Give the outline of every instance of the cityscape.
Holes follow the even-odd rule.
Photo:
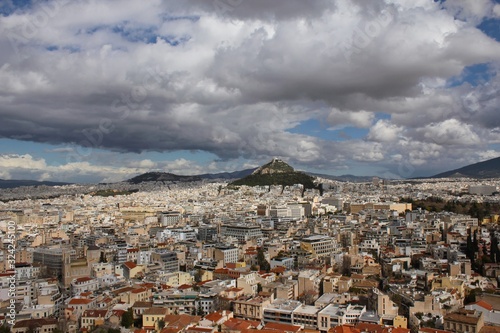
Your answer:
[[[0,298],[4,323],[12,323],[12,332],[94,332],[107,331],[138,332],[310,332],[493,332],[500,328],[500,295],[497,291],[500,272],[499,224],[500,216],[500,179],[444,178],[403,180],[372,179],[368,182],[348,182],[315,177],[311,189],[302,184],[234,185],[262,176],[265,182],[270,176],[302,174],[280,159],[274,159],[237,182],[218,179],[160,181],[148,178],[142,184],[116,184],[115,188],[99,189],[72,184],[55,186],[68,193],[49,197],[4,199],[0,204],[0,226],[3,237]],[[25,187],[21,193],[37,193],[36,187]]]
[[[147,0],[0,0],[0,333],[500,333],[500,0]]]

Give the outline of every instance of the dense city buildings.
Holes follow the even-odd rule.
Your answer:
[[[104,196],[66,194],[50,199],[29,199],[0,202],[0,227],[2,239],[0,286],[1,311],[6,319],[11,310],[17,317],[12,331],[25,332],[33,324],[49,333],[57,330],[74,333],[102,328],[134,327],[140,332],[241,332],[251,330],[278,330],[290,332],[334,332],[341,328],[358,332],[494,332],[500,324],[500,299],[496,292],[500,275],[499,220],[496,209],[500,203],[497,181],[479,182],[463,179],[435,181],[353,183],[316,179],[325,184],[323,191],[292,186],[229,187],[215,180],[175,184],[151,184],[127,195]]]

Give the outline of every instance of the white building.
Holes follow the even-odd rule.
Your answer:
[[[81,277],[83,278],[78,278],[73,280],[71,283],[71,291],[73,296],[76,295],[80,295],[81,293],[90,291],[92,292],[98,290],[100,286],[99,281],[98,279],[89,277]]]

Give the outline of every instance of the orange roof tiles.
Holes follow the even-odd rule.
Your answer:
[[[214,312],[205,316],[204,318],[211,321],[215,323],[222,319],[224,317],[218,312]]]
[[[270,322],[271,323],[267,323],[264,327],[264,329],[269,329],[277,331],[288,332],[298,332],[301,330],[301,326],[291,325],[287,324]]]
[[[486,302],[482,300],[479,300],[479,301],[469,304],[470,305],[477,305],[489,311],[491,311],[493,310],[493,306]]]
[[[133,269],[137,267],[137,266],[134,262],[128,261],[122,264],[124,265],[124,266],[130,270],[131,269]]]
[[[103,318],[106,317],[108,310],[85,310],[82,316],[83,317],[99,318],[99,317]]]
[[[331,327],[328,331],[328,333],[360,333],[360,330],[355,328],[351,326],[346,325],[342,325],[332,328]]]
[[[93,300],[94,299],[75,298],[73,299],[71,299],[68,304],[71,305],[82,305],[91,303]]]
[[[88,282],[86,281],[91,281],[94,279],[90,277],[80,277],[82,278],[77,278],[75,282],[79,283]]]

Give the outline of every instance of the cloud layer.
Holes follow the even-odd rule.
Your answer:
[[[493,146],[500,140],[499,96],[500,80],[497,75],[500,62],[500,44],[476,27],[483,19],[498,17],[498,5],[486,0],[449,2],[382,0],[371,1],[319,0],[311,4],[296,0],[267,1],[263,0],[167,1],[152,0],[145,3],[133,0],[79,1],[54,0],[11,11],[0,20],[0,138],[77,146],[61,169],[89,162],[85,150],[99,148],[118,153],[201,151],[216,155],[219,168],[238,167],[230,161],[253,164],[278,155],[303,168],[322,169],[329,173],[346,165],[372,165],[397,173],[399,160],[407,160],[415,165],[419,174],[437,172],[453,163],[469,163],[497,153]],[[312,120],[324,125],[320,131],[333,133],[340,129],[358,128],[366,133],[341,140],[328,138],[312,129],[293,130]],[[489,74],[483,83],[470,84],[466,77],[467,67],[483,63]],[[208,171],[211,167],[192,162],[183,168]],[[3,156],[0,165],[8,169],[13,158]],[[30,165],[45,162],[31,155]],[[142,169],[158,167],[143,162]]]

